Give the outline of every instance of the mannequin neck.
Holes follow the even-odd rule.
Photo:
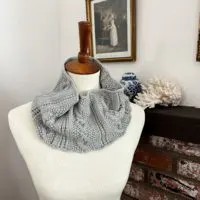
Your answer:
[[[99,89],[100,87],[99,83],[100,69],[98,72],[91,74],[77,74],[69,72],[68,73],[73,80],[76,85],[76,86],[78,90],[78,92],[84,92],[95,89]]]

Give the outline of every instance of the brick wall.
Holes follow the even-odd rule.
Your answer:
[[[156,136],[150,136],[148,137],[142,137],[139,144],[134,156],[134,159],[130,173],[129,179],[123,193],[121,200],[137,200],[135,199],[144,200],[184,200],[189,199],[196,200],[200,200],[200,144],[188,143],[172,139],[165,138]]]

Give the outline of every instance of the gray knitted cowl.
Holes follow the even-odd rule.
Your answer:
[[[91,91],[78,93],[75,84],[68,73],[64,70],[63,70],[60,78],[54,90],[47,94],[36,97],[32,104],[32,116],[34,120],[39,137],[47,144],[51,147],[66,151],[79,152],[79,153],[92,151],[101,149],[107,145],[110,144],[120,137],[124,135],[131,118],[131,111],[129,99],[124,94],[122,86],[118,82],[111,78],[108,72],[101,66],[100,62],[92,58],[89,58],[101,67],[100,76],[100,89]],[[67,62],[73,59],[72,57]]]

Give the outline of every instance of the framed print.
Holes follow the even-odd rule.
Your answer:
[[[86,6],[87,20],[91,22],[92,26],[91,42],[90,47],[90,52],[92,56],[98,59],[103,62],[108,62],[108,61],[112,62],[117,61],[131,61],[136,60],[136,6],[135,0],[86,0]]]
[[[200,62],[200,13],[199,15],[199,19],[198,23],[199,21],[198,31],[198,35],[197,48],[197,52],[196,61]]]

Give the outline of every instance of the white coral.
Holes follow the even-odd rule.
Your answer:
[[[177,106],[180,104],[182,96],[181,90],[179,86],[175,84],[170,81],[163,79],[157,78],[153,78],[148,81],[147,84],[143,85],[142,84],[143,91],[142,93],[138,93],[134,101],[137,104],[144,108],[144,109],[148,107],[150,108],[154,108],[156,104],[158,104],[164,106],[169,106],[169,105],[173,106]]]

